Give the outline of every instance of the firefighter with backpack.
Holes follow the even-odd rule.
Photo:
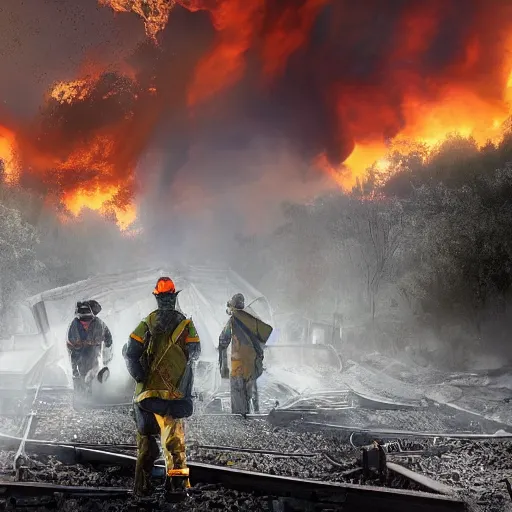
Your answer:
[[[219,337],[219,361],[221,376],[224,379],[230,378],[231,412],[235,414],[240,414],[245,417],[251,410],[255,413],[259,413],[259,405],[257,385],[257,380],[263,372],[263,349],[272,332],[273,328],[262,321],[250,307],[245,307],[245,297],[240,293],[236,293],[227,303],[227,312],[230,317]],[[231,373],[228,364],[228,358],[227,351],[231,344]]]
[[[131,334],[123,352],[129,373],[137,382],[134,397],[134,409],[137,432],[137,460],[134,485],[134,493],[139,496],[148,496],[152,490],[150,480],[153,467],[159,455],[159,450],[156,437],[160,436],[166,467],[165,490],[172,492],[184,492],[189,486],[189,472],[186,462],[186,452],[183,419],[192,415],[193,411],[192,391],[193,381],[193,365],[200,355],[200,341],[192,320],[185,317],[177,308],[177,299],[178,293],[172,280],[168,277],[162,277],[157,281],[153,294],[156,299],[158,308],[141,321]]]

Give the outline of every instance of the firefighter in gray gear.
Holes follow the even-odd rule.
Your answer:
[[[230,378],[231,398],[231,407],[232,413],[245,416],[251,412],[251,404],[253,412],[259,413],[259,406],[257,384],[257,380],[263,371],[263,348],[272,331],[272,327],[266,324],[249,308],[245,308],[245,297],[239,292],[227,304],[227,313],[231,316],[219,337],[219,363],[222,378]],[[227,350],[231,344],[231,372],[229,372]]]
[[[67,346],[72,368],[74,389],[79,392],[91,393],[93,380],[100,374],[100,356],[104,367],[108,365],[112,358],[112,335],[106,324],[96,316],[102,310],[98,301],[90,300],[76,303],[75,316],[68,329],[67,340]]]

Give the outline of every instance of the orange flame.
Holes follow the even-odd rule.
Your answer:
[[[383,141],[367,138],[362,134],[358,137],[353,151],[338,169],[330,163],[323,153],[312,164],[330,175],[338,185],[345,189],[350,189],[369,167],[376,163],[377,169],[384,170],[388,168],[386,157],[391,147],[395,147],[404,141],[413,141],[424,145],[428,151],[432,150],[450,135],[458,134],[464,137],[471,137],[481,146],[489,142],[496,144],[502,140],[505,130],[503,126],[512,113],[507,96],[511,94],[511,86],[508,85],[501,102],[489,102],[468,91],[454,88],[446,92],[443,98],[436,102],[422,102],[416,98],[410,97],[404,102],[405,126],[387,145]],[[340,177],[341,167],[350,169],[350,173],[343,172]],[[377,113],[382,113],[383,109],[376,109]],[[368,108],[372,108],[371,103]]]
[[[340,186],[348,190],[371,164],[384,171],[388,167],[387,152],[404,142],[413,141],[432,149],[452,133],[473,137],[480,144],[499,141],[512,108],[512,9],[499,0],[488,0],[488,9],[482,0],[470,1],[472,11],[447,55],[438,56],[444,31],[457,13],[454,1],[404,2],[401,9],[388,9],[392,28],[374,39],[364,31],[379,13],[358,3],[333,0],[115,0],[97,0],[117,12],[134,12],[144,20],[146,33],[157,45],[157,34],[165,28],[177,5],[192,12],[207,11],[215,32],[212,47],[198,61],[184,97],[169,86],[168,73],[163,71],[166,47],[149,67],[154,75],[148,78],[145,65],[132,74],[141,81],[128,90],[130,111],[125,106],[108,80],[97,87],[101,72],[82,69],[78,78],[55,85],[47,98],[52,109],[57,104],[57,115],[49,109],[40,129],[18,135],[0,127],[0,153],[7,180],[15,181],[20,170],[27,170],[58,190],[67,209],[75,216],[86,207],[107,213],[114,212],[120,225],[125,226],[136,217],[132,201],[134,167],[162,113],[182,100],[195,109],[248,76],[256,76],[256,86],[248,85],[246,97],[250,100],[264,88],[264,99],[285,101],[278,115],[285,117],[283,132],[288,129],[289,120],[309,125],[290,130],[291,141],[309,145],[304,151],[308,158],[318,153],[313,163],[325,171]],[[313,30],[322,13],[321,34]],[[361,58],[358,43],[364,43],[366,52]],[[166,107],[159,110],[144,108],[148,104]],[[108,113],[103,116],[102,101],[108,103]],[[288,90],[292,101],[285,105]]]
[[[110,186],[100,186],[92,187],[87,188],[81,187],[71,192],[65,192],[63,198],[63,202],[69,212],[77,218],[84,209],[88,209],[98,211],[105,214],[112,212],[116,217],[118,226],[124,231],[130,227],[135,221],[137,217],[137,212],[135,206],[130,204],[123,207],[116,206],[113,202],[116,196],[120,191],[120,187]]]
[[[92,171],[100,177],[96,180],[91,181],[85,186],[78,186],[63,193],[62,201],[65,206],[74,216],[78,216],[82,210],[86,208],[104,213],[114,213],[119,227],[123,230],[127,229],[136,219],[137,215],[135,206],[129,203],[122,206],[116,205],[116,198],[122,191],[122,187],[127,185],[126,181],[131,175],[129,168],[126,173],[127,179],[116,178],[115,152],[117,147],[114,141],[105,136],[98,135],[86,146],[76,148],[63,159],[59,159],[56,155],[42,154],[36,155],[31,162],[43,169],[51,169],[64,174],[85,172]]]
[[[390,148],[399,146],[406,140],[425,145],[427,152],[435,148],[450,135],[458,134],[464,137],[471,137],[481,146],[489,142],[496,144],[503,138],[507,122],[512,114],[512,36],[509,36],[502,48],[501,67],[496,74],[499,80],[493,80],[480,72],[483,58],[481,43],[475,36],[468,39],[462,58],[451,66],[449,78],[445,76],[435,77],[415,75],[401,71],[392,71],[390,86],[404,89],[399,110],[392,108],[385,88],[342,87],[336,92],[340,120],[344,121],[339,131],[348,130],[355,142],[354,149],[340,168],[350,167],[351,178],[342,180],[343,189],[349,187],[373,164],[382,169],[387,169],[386,156]],[[389,56],[389,69],[394,69],[397,62],[414,62],[428,49],[435,34],[444,4],[433,2],[429,4],[417,4],[401,18],[401,27],[395,31],[399,36],[395,52]],[[314,166],[332,176],[340,171],[323,154],[313,162]],[[426,98],[423,92],[427,87],[432,98]],[[382,137],[382,131],[390,133],[388,141]],[[333,180],[339,184],[339,176]],[[503,16],[512,14],[508,10]]]
[[[313,162],[313,166],[323,171],[343,190],[349,191],[356,185],[358,176],[362,174],[356,171],[369,169],[368,168],[375,164],[377,170],[384,171],[388,169],[390,164],[385,157],[389,150],[383,143],[369,143],[367,144],[356,144],[349,157],[339,166],[333,166],[329,161],[325,153],[322,153],[315,158]]]
[[[130,12],[132,11],[144,19],[146,33],[150,38],[156,42],[156,36],[166,25],[168,21],[170,13],[176,4],[176,0],[137,1],[131,0],[98,0],[100,5],[110,6],[115,12]]]
[[[133,169],[128,168],[119,173],[119,142],[122,138],[121,127],[110,125],[83,139],[75,141],[58,131],[43,132],[44,137],[20,131],[19,139],[12,132],[0,126],[0,158],[4,163],[5,181],[14,184],[19,183],[22,169],[28,169],[32,175],[37,176],[57,189],[61,186],[60,200],[68,212],[77,217],[86,208],[115,217],[120,230],[126,230],[136,219],[137,213],[135,207],[132,203],[130,191],[133,183]],[[86,100],[92,92],[99,75],[95,77],[56,83],[48,94],[48,99],[66,107]],[[102,99],[116,93],[110,90]],[[16,158],[19,145],[21,160]]]
[[[19,169],[16,154],[16,142],[14,133],[0,125],[0,162],[3,163],[3,170],[4,180],[8,183],[12,183],[16,181],[19,175]]]

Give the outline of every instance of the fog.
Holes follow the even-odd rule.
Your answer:
[[[0,318],[9,334],[17,331],[16,304],[34,294],[96,276],[164,266],[173,272],[194,264],[234,270],[267,297],[277,322],[275,342],[332,343],[345,362],[377,351],[422,366],[432,365],[451,371],[495,367],[509,363],[510,245],[507,241],[509,206],[503,199],[509,191],[510,140],[506,137],[492,145],[451,134],[452,122],[439,127],[438,146],[421,144],[430,128],[404,107],[411,97],[437,113],[437,89],[409,87],[387,63],[395,50],[406,47],[402,23],[419,14],[397,4],[375,25],[369,8],[346,6],[365,30],[344,32],[347,13],[338,5],[302,13],[300,46],[275,63],[271,49],[285,2],[256,30],[249,19],[225,18],[229,33],[245,25],[248,41],[232,40],[229,44],[246,46],[224,74],[218,51],[224,38],[214,21],[216,14],[176,8],[155,44],[144,36],[143,20],[96,4],[73,1],[63,10],[52,4],[8,1],[3,8],[0,61],[8,80],[0,84],[3,101],[0,124],[16,135],[20,186],[3,183],[1,229],[5,235]],[[447,39],[443,27],[452,27],[453,8],[437,13],[439,30],[423,50],[415,47],[399,61],[409,62],[411,84],[429,74],[460,91],[454,116],[484,126],[503,106],[502,38],[493,36],[507,30],[510,11],[497,3],[493,11],[480,2],[471,2],[472,20],[459,21],[467,28]],[[183,291],[184,308],[195,312],[201,303],[198,321],[213,345],[224,320],[222,308],[231,289],[199,298],[191,285]],[[103,318],[121,326],[115,338],[126,339],[125,325],[134,323],[151,303],[138,310],[139,299],[127,292],[123,305],[104,304]],[[63,201],[82,187],[102,192],[111,185],[120,191],[93,212],[84,207],[77,218],[67,210]],[[467,72],[492,77],[494,86],[483,90],[459,71],[460,49],[470,46],[473,36],[482,41],[481,53]],[[56,81],[71,82],[89,77],[90,89],[79,101],[59,102],[48,93]],[[74,296],[52,311],[59,341],[72,315]],[[124,233],[114,223],[116,210],[136,206],[138,220]],[[391,148],[386,170],[372,165],[373,143]],[[419,139],[397,154],[388,142],[402,135]],[[219,76],[210,77],[203,65],[208,54],[218,65]],[[364,162],[350,168],[342,166],[353,150]],[[106,153],[88,152],[99,138]],[[472,109],[474,96],[483,97],[478,112]],[[213,97],[203,85],[216,83]],[[374,88],[368,88],[367,77],[373,76]],[[388,84],[398,84],[392,95]]]
[[[512,206],[512,135],[505,130],[492,144],[440,130],[437,146],[411,142],[402,152],[388,144],[410,122],[409,137],[421,123],[402,108],[411,91],[394,75],[383,46],[365,69],[351,51],[340,52],[336,38],[346,13],[325,32],[326,55],[319,54],[318,32],[269,84],[256,80],[262,66],[257,49],[245,49],[241,77],[204,103],[189,104],[191,89],[210,82],[198,79],[201,60],[218,43],[209,15],[177,8],[157,47],[145,39],[141,22],[87,5],[83,15],[91,24],[76,23],[82,12],[79,2],[73,2],[69,21],[64,12],[10,2],[9,11],[26,28],[45,20],[44,34],[29,29],[16,58],[5,48],[16,47],[16,22],[3,31],[2,68],[12,80],[1,84],[0,126],[16,134],[20,180],[13,184],[4,154],[0,153],[3,181],[0,190],[0,325],[3,329],[0,384],[9,390],[13,361],[18,360],[19,389],[33,362],[45,359],[44,386],[72,386],[65,336],[78,300],[96,299],[103,306],[100,315],[115,339],[109,381],[93,384],[95,402],[130,401],[134,386],[120,352],[133,328],[157,306],[151,292],[158,276],[171,275],[180,290],[179,305],[185,314],[193,318],[203,343],[195,390],[210,397],[229,393],[218,372],[218,337],[227,319],[226,300],[241,291],[258,315],[275,327],[265,355],[266,369],[259,382],[267,411],[276,400],[289,404],[299,395],[328,390],[348,390],[369,399],[420,407],[426,399],[482,412],[487,392],[494,397],[512,387],[508,368],[512,363],[510,306],[512,297]],[[91,74],[90,90],[77,101],[59,102],[47,93],[56,80],[72,81]],[[65,205],[84,189],[109,198],[75,214]],[[42,335],[30,309],[43,302],[50,328]],[[391,75],[371,90],[356,85],[374,70]],[[431,73],[451,73],[435,47],[428,59]],[[137,220],[124,231],[116,222],[123,209],[135,208]],[[371,161],[373,143],[389,148],[384,167]],[[412,75],[425,76],[425,61],[412,54],[401,59],[413,63]],[[453,82],[473,99],[473,83],[454,71]],[[487,37],[481,53],[485,57],[502,51],[498,41]],[[355,148],[365,162],[351,168],[342,164]],[[497,86],[486,91],[493,107],[503,91]],[[398,24],[404,20],[397,5],[388,15]],[[360,34],[355,32],[342,42],[352,48]],[[415,90],[420,104],[434,93]],[[473,27],[483,37],[489,29],[484,22]],[[463,31],[449,43],[463,48]],[[484,5],[472,4],[476,20]],[[389,96],[389,82],[402,85]],[[507,414],[499,407],[492,413],[501,419]],[[51,64],[44,63],[43,52],[52,54]],[[500,69],[489,74],[499,84]],[[448,18],[439,21],[442,26],[451,26]],[[53,39],[59,23],[65,28]],[[486,70],[495,60],[484,59]],[[39,373],[29,385],[38,386]],[[374,39],[365,45],[373,52]]]

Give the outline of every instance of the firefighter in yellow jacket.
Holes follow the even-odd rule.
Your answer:
[[[257,380],[263,372],[264,346],[273,330],[271,326],[262,321],[251,308],[245,306],[245,297],[240,293],[236,293],[227,304],[227,312],[230,317],[219,337],[219,360],[221,377],[230,380],[231,410],[233,414],[240,414],[245,417],[252,411],[258,414],[259,408]],[[227,350],[231,344],[231,372],[229,372]]]
[[[137,447],[138,451],[134,487],[135,494],[143,496],[151,493],[150,479],[153,466],[159,455],[159,451],[156,436],[160,436],[166,467],[165,490],[170,491],[183,491],[190,486],[186,461],[184,428],[182,418],[191,416],[193,409],[192,395],[193,365],[200,355],[200,341],[191,319],[187,319],[176,307],[178,293],[172,280],[168,277],[163,277],[158,280],[153,293],[156,298],[158,309],[149,314],[135,329],[131,334],[123,352],[129,373],[137,381],[134,398],[134,408],[137,431]]]

